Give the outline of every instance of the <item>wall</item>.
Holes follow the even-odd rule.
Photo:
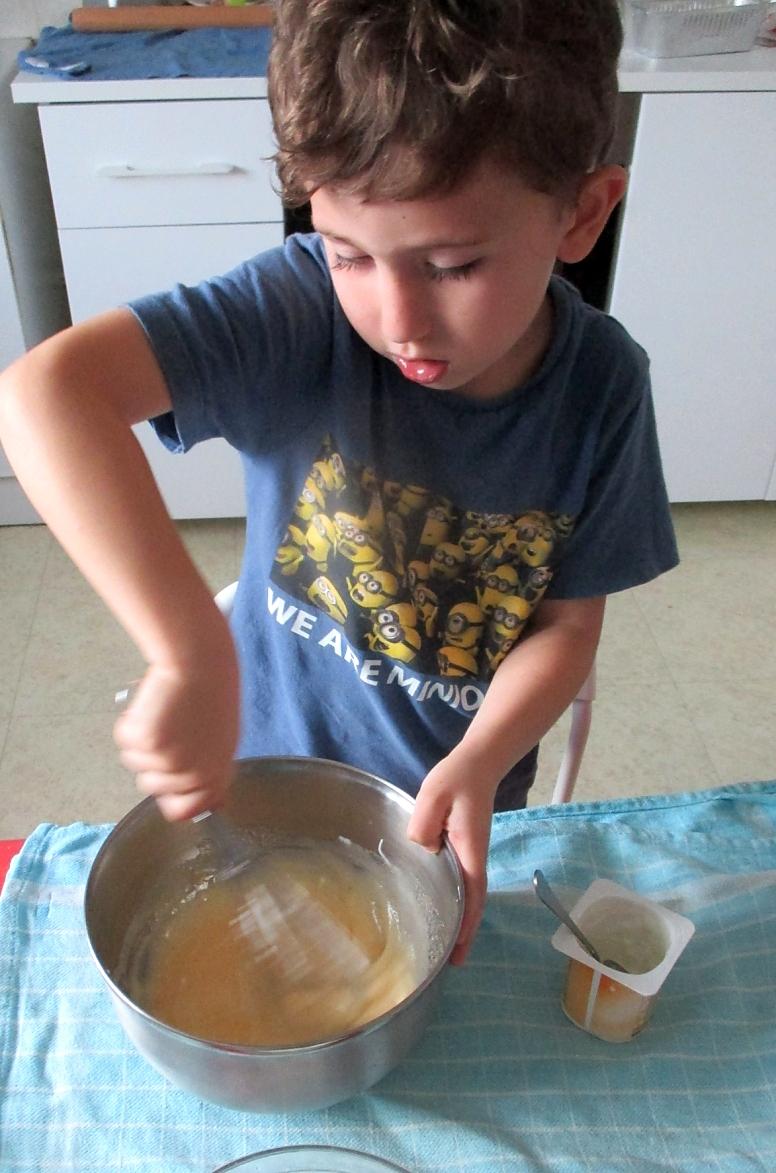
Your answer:
[[[36,37],[40,29],[46,25],[66,25],[70,11],[75,7],[80,7],[84,0],[53,0],[0,0],[0,37]]]
[[[76,7],[102,5],[107,4],[108,0],[0,0],[0,37],[26,37],[35,38],[41,28],[47,25],[60,26],[67,24],[70,12]],[[153,0],[157,3],[179,3],[183,0]],[[151,0],[134,0],[135,3],[149,3]]]
[[[0,38],[0,214],[4,222],[7,246],[13,274],[18,307],[27,346],[32,346],[69,323],[69,319],[52,203],[36,107],[13,104],[10,85],[17,72],[16,55],[26,42],[16,38]]]
[[[12,361],[25,346],[31,346],[70,323],[52,205],[36,107],[13,105],[10,84],[17,72],[16,55],[24,46],[26,37],[41,27],[36,16],[35,28],[26,30],[21,4],[0,0],[0,213],[3,235],[1,243],[6,271],[3,291],[8,301],[3,306],[0,327],[0,367]],[[39,521],[13,477],[0,448],[0,525]],[[36,5],[37,10],[54,7],[49,3]],[[5,30],[12,27],[18,30],[14,36]],[[60,21],[57,14],[44,19]]]

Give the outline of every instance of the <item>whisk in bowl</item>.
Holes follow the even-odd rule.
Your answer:
[[[269,966],[288,985],[300,985],[313,981],[318,985],[350,981],[364,974],[370,964],[370,958],[341,921],[326,908],[305,885],[293,878],[275,874],[270,880],[262,869],[263,847],[220,810],[205,810],[190,820],[201,828],[215,863],[210,885],[233,884],[239,887],[239,898],[232,923],[249,944],[249,954],[255,963]],[[137,681],[115,693],[114,702],[122,708],[128,704],[137,686]]]
[[[239,884],[239,902],[232,923],[249,942],[251,955],[257,963],[270,966],[290,986],[314,980],[317,985],[356,979],[365,972],[371,962],[367,953],[348,931],[346,926],[319,901],[306,885],[292,875],[271,874],[262,866],[264,849],[220,811],[205,811],[191,820],[205,829],[215,859],[214,884]]]

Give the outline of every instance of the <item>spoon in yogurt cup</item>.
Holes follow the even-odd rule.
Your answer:
[[[535,893],[539,899],[573,934],[579,942],[595,961],[604,966],[623,973],[628,973],[624,966],[611,959],[602,959],[595,947],[582,931],[554,893],[541,870],[537,869],[533,875],[533,885]]]

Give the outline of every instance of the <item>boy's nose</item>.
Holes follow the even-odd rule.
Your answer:
[[[382,334],[386,342],[395,345],[404,345],[424,339],[430,332],[429,293],[427,288],[421,287],[421,283],[397,276],[388,275],[383,278],[380,289]]]

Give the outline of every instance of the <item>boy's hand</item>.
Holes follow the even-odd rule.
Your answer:
[[[409,838],[429,850],[437,852],[441,847],[444,831],[457,855],[463,872],[465,894],[464,915],[460,933],[451,957],[451,964],[463,964],[476,934],[484,909],[487,887],[486,861],[490,836],[493,802],[497,781],[491,786],[473,776],[471,766],[460,753],[453,751],[429,772],[420,789],[408,828]]]
[[[220,671],[210,664],[203,670],[151,665],[136,692],[128,709],[114,725],[114,738],[121,751],[121,762],[136,775],[137,786],[143,793],[156,797],[162,814],[170,820],[186,819],[206,809],[220,806],[231,781],[238,720],[237,676],[226,663]]]
[[[543,600],[533,617],[530,629],[498,667],[483,702],[458,745],[428,773],[420,789],[408,830],[409,837],[431,851],[439,850],[445,830],[459,858],[464,876],[466,904],[461,932],[450,961],[461,965],[472,943],[484,909],[487,883],[486,863],[494,799],[499,781],[541,738],[571,702],[592,666],[604,616],[605,598]]]

